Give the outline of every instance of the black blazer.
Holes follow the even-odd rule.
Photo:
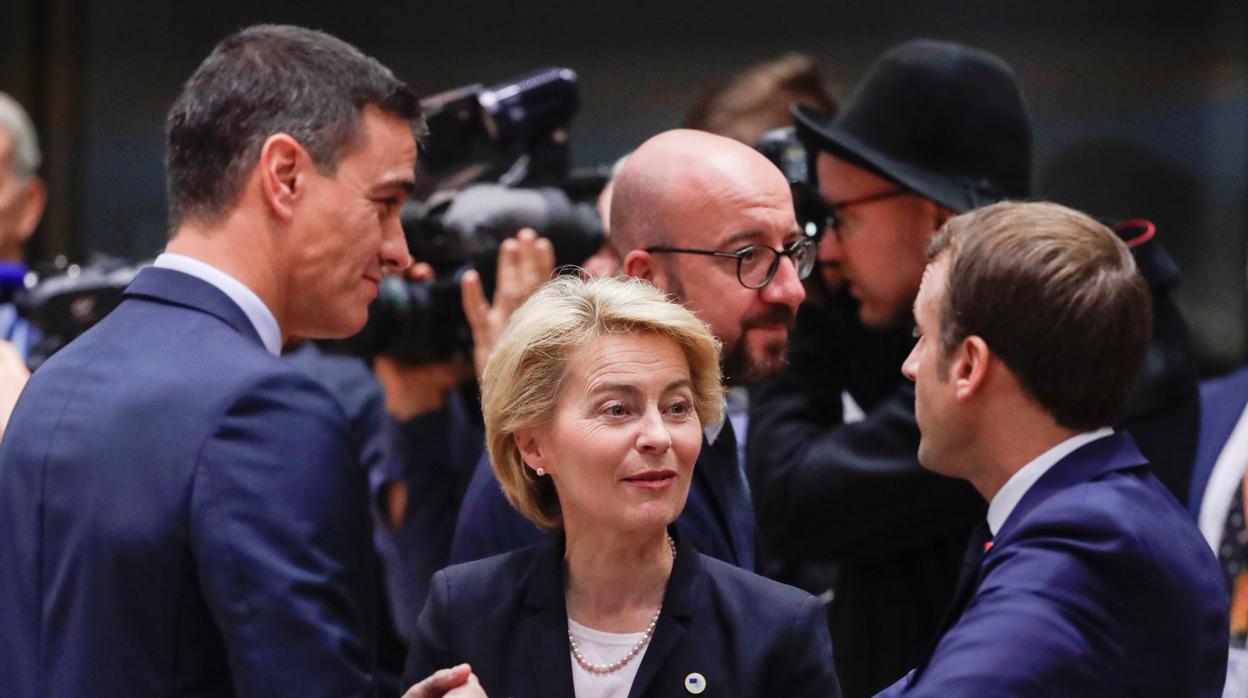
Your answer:
[[[704,697],[792,696],[840,697],[833,666],[832,649],[821,604],[809,594],[747,572],[697,552],[687,538],[676,537],[678,551],[658,625],[629,694],[631,698],[646,696],[690,696],[684,681],[694,671],[705,677]],[[404,671],[407,686],[439,669],[468,661],[489,696],[560,698],[574,697],[563,580],[563,540],[559,540],[448,568],[436,574]]]

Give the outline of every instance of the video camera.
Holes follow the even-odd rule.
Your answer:
[[[591,202],[608,179],[603,172],[571,173],[567,127],[579,104],[575,72],[565,68],[548,68],[488,88],[474,84],[422,99],[430,134],[419,155],[418,200],[405,205],[400,214],[407,242],[414,259],[433,266],[433,280],[418,283],[395,277],[383,278],[364,330],[349,339],[324,343],[332,350],[367,356],[386,354],[414,364],[471,355],[472,337],[462,308],[459,281],[466,269],[477,269],[488,297],[493,293],[499,244],[523,228],[532,228],[552,242],[557,267],[577,265],[595,253],[605,241],[603,226]]]
[[[29,350],[26,359],[28,367],[33,371],[54,353],[91,327],[121,303],[124,291],[141,267],[127,264],[111,257],[97,256],[86,266],[70,264],[63,258],[42,273],[29,271],[19,275],[14,269],[0,275],[0,294],[13,300],[19,314],[36,327],[39,336]]]
[[[775,164],[785,176],[790,185],[797,221],[805,235],[818,241],[822,235],[827,215],[826,207],[815,186],[811,173],[814,166],[812,155],[798,137],[794,127],[782,127],[764,133],[755,146],[757,150]]]

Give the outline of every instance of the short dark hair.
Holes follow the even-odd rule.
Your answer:
[[[1068,429],[1089,430],[1115,424],[1145,357],[1151,336],[1152,310],[1150,294],[1127,246],[1108,228],[1084,214],[1054,203],[1001,202],[951,218],[934,236],[927,251],[930,260],[948,254],[947,284],[940,310],[942,353],[947,357],[967,336],[980,336],[1018,378],[1026,391]]]
[[[417,97],[383,65],[345,42],[321,32],[293,26],[259,25],[242,30],[222,40],[191,76],[169,112],[167,123],[167,191],[171,232],[185,219],[216,222],[237,204],[244,182],[258,159],[262,144],[273,134],[284,133],[293,137],[305,148],[320,171],[330,175],[357,140],[363,108],[372,105],[412,122],[414,133],[423,134],[423,117]]]

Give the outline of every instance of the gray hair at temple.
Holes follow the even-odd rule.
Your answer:
[[[7,132],[13,141],[12,151],[7,163],[1,163],[8,168],[19,183],[23,183],[37,172],[41,162],[41,155],[35,130],[29,115],[16,100],[4,92],[0,92],[0,128]]]

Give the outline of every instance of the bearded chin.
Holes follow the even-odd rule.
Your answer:
[[[731,386],[751,384],[769,380],[779,374],[786,362],[786,343],[774,342],[758,348],[757,355],[751,355],[744,335],[731,347],[725,349],[721,362],[725,385]]]

